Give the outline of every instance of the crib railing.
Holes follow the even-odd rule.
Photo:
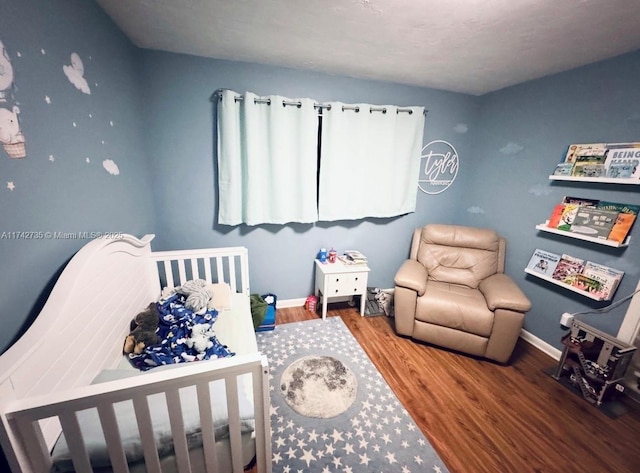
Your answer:
[[[248,260],[248,250],[244,247],[228,247],[224,248],[218,248],[195,250],[183,250],[151,252],[150,259],[156,262],[160,281],[163,287],[177,287],[192,279],[203,279],[211,283],[220,283],[225,282],[229,284],[233,293],[240,292],[250,296]]]
[[[160,393],[165,395],[173,440],[176,463],[180,472],[192,472],[182,413],[179,389],[195,386],[197,393],[206,473],[220,472],[215,447],[215,435],[210,392],[211,382],[223,379],[226,387],[227,406],[233,473],[241,473],[243,469],[240,413],[238,395],[238,377],[250,375],[252,380],[255,421],[255,446],[258,472],[271,473],[271,441],[269,411],[268,363],[266,357],[256,353],[208,362],[187,364],[179,369],[170,370],[82,387],[71,392],[61,392],[16,401],[7,409],[6,418],[19,440],[22,459],[29,464],[21,465],[23,472],[50,472],[52,465],[52,458],[44,440],[39,419],[58,418],[69,448],[75,471],[81,473],[93,471],[84,437],[76,413],[86,409],[97,409],[113,472],[128,473],[129,470],[118,427],[118,421],[114,412],[114,403],[132,400],[143,449],[147,472],[161,472],[160,462],[154,436],[148,401],[149,396]]]

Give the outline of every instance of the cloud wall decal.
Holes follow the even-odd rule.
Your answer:
[[[505,155],[513,155],[517,154],[522,151],[524,147],[518,144],[513,142],[510,142],[501,148],[500,147],[500,152]]]

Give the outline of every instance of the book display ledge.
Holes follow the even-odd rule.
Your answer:
[[[629,246],[630,240],[630,236],[626,237],[624,242],[620,243],[616,241],[605,239],[591,237],[589,236],[557,229],[548,226],[548,219],[544,224],[540,224],[535,227],[537,230],[555,234],[564,236],[571,238],[587,241],[603,245],[617,248]]]
[[[550,175],[549,178],[551,180],[566,181],[576,181],[598,183],[626,184],[636,185],[640,185],[640,180],[635,178],[618,178],[596,177],[565,176],[559,175]]]
[[[551,278],[553,277],[543,275],[528,268],[525,268],[525,273],[526,273],[549,282],[566,289],[579,294],[585,297],[598,301],[602,301],[611,300],[598,296],[597,296],[582,289],[573,286],[556,279]]]

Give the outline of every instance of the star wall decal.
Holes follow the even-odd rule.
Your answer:
[[[46,94],[44,99],[47,104],[51,104],[51,98],[47,95]]]
[[[15,188],[14,182],[12,181],[8,181],[7,184],[7,189],[10,189],[8,190],[13,191]]]

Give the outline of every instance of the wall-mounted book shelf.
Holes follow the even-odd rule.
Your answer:
[[[601,239],[588,236],[577,233],[560,230],[553,228],[547,226],[548,221],[544,224],[540,224],[535,227],[537,230],[542,231],[580,240],[592,242],[594,243],[616,248],[629,246],[630,240],[630,236],[626,237],[624,242],[622,243],[612,240]]]
[[[563,282],[541,274],[527,268],[525,268],[524,272],[533,276],[544,280],[571,291],[579,294],[585,297],[598,301],[603,301],[608,300],[603,298],[592,294],[588,292],[570,285]]]
[[[636,185],[640,185],[640,179],[634,178],[617,178],[595,177],[564,176],[562,175],[550,175],[549,180],[566,181],[588,182],[597,183],[627,184]]]

